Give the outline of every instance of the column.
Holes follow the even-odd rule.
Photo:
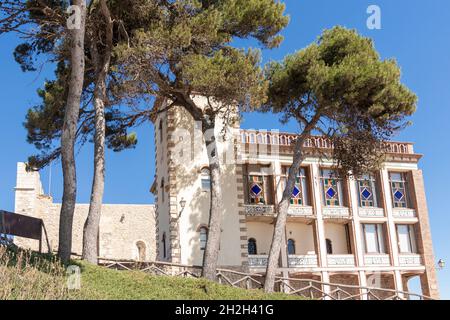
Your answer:
[[[395,287],[397,291],[403,291],[403,283],[401,274],[399,270],[395,270],[394,273]],[[404,298],[404,294],[399,292],[398,295],[399,298],[402,299]]]
[[[435,299],[439,299],[439,291],[435,263],[436,263],[433,250],[431,235],[425,191],[422,170],[414,170],[412,173],[413,189],[411,193],[414,194],[415,207],[417,216],[419,220],[419,230],[415,232],[418,236],[417,238],[418,250],[422,255],[424,264],[426,269],[424,274],[420,276],[423,295],[429,296]]]
[[[275,197],[274,196],[275,202],[275,210],[278,210],[277,205],[281,198],[284,190],[279,182],[282,174],[282,169],[280,161],[277,158],[272,164],[272,172],[274,177]],[[288,278],[290,273],[286,270],[289,266],[288,261],[286,233],[286,228],[285,228],[282,239],[280,256],[281,262],[281,267],[283,268],[282,277]]]
[[[364,266],[364,255],[363,246],[361,242],[363,238],[361,234],[361,227],[358,209],[359,207],[358,198],[358,194],[355,181],[353,178],[350,178],[349,183],[349,190],[351,202],[350,205],[351,205],[353,222],[354,245],[355,251],[354,253],[356,257],[356,266]]]
[[[318,252],[317,253],[319,261],[319,266],[326,268],[327,266],[327,257],[326,242],[325,229],[322,212],[321,192],[320,183],[320,177],[319,166],[317,162],[311,166],[312,174],[313,182],[312,180],[314,205],[316,214],[316,228],[318,248]]]
[[[381,170],[381,182],[384,195],[385,203],[385,208],[387,220],[387,238],[389,245],[390,252],[392,265],[396,267],[399,266],[398,247],[397,239],[396,234],[396,229],[393,216],[393,211],[391,190],[389,181],[389,177],[388,170],[385,168]]]
[[[365,271],[360,271],[358,272],[359,276],[359,286],[362,287],[367,287],[367,280],[366,276]],[[365,289],[361,288],[360,293],[361,291],[361,300],[368,300],[368,294],[367,296],[368,291]]]

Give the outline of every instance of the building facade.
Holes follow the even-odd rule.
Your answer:
[[[386,144],[387,152],[382,169],[359,178],[341,178],[333,172],[333,161],[320,157],[320,153],[329,153],[332,147],[328,140],[319,137],[312,137],[305,142],[304,149],[307,155],[298,174],[291,202],[279,264],[279,271],[282,276],[361,286],[373,286],[408,292],[408,280],[419,276],[423,294],[435,298],[439,296],[423,177],[418,165],[421,155],[415,153],[411,143],[391,142]],[[227,127],[218,119],[216,132],[220,138],[217,142],[217,151],[222,161],[223,218],[219,262],[220,266],[264,274],[270,248],[278,201],[281,197],[292,157],[295,135],[276,132],[241,130],[238,124]],[[199,127],[184,109],[175,107],[159,115],[155,122],[156,174],[152,190],[156,197],[156,239],[158,260],[191,265],[201,265],[208,232],[209,194],[209,176],[207,154]],[[198,103],[207,103],[200,97],[194,97]]]

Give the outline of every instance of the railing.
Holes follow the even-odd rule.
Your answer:
[[[329,267],[343,267],[354,266],[355,264],[355,259],[354,255],[350,254],[345,254],[341,255],[335,254],[330,254],[332,255],[327,255],[327,262]]]
[[[418,254],[399,254],[399,264],[402,266],[421,266],[423,265],[422,261],[422,257]]]
[[[390,258],[389,255],[385,254],[367,254],[365,255],[364,256],[364,264],[367,266],[390,266],[391,264]]]
[[[314,216],[313,208],[310,206],[306,206],[290,205],[288,211],[288,215],[298,217],[310,217]]]
[[[359,207],[358,209],[358,213],[360,217],[383,217],[385,216],[383,208],[375,208]]]
[[[276,211],[274,205],[261,205],[245,204],[244,209],[247,216],[276,216]],[[302,206],[290,205],[288,211],[288,215],[294,217],[313,217],[314,215],[313,208],[310,206]]]
[[[271,216],[275,215],[275,207],[272,205],[253,205],[247,204],[245,205],[244,206],[245,212],[247,216]]]
[[[416,217],[416,212],[414,209],[402,208],[394,208],[393,210],[393,214],[394,218],[412,218]]]
[[[292,146],[297,138],[297,134],[268,131],[241,130],[241,143],[248,144],[262,144],[269,145]],[[414,154],[413,145],[412,143],[402,142],[389,142],[383,142],[383,147],[386,153],[401,154]],[[331,140],[328,138],[320,136],[310,136],[305,140],[304,145],[305,148],[332,149],[334,146]]]
[[[314,267],[318,267],[318,260],[317,255],[311,255],[289,255],[288,258],[288,264],[290,268]]]
[[[249,255],[248,258],[248,263],[250,267],[266,267],[268,262],[268,255]]]
[[[350,218],[350,213],[349,208],[343,207],[323,207],[323,214],[324,218],[348,218],[346,219]]]
[[[317,280],[309,279],[276,277],[275,286],[275,291],[307,298],[322,300],[405,300],[413,298],[420,300],[434,300],[430,297],[409,292],[389,289],[357,286],[323,282]],[[190,266],[165,262],[140,262],[132,260],[115,260],[99,258],[99,264],[105,267],[118,270],[139,270],[148,273],[157,275],[187,277],[198,278],[201,274],[201,266]],[[249,289],[262,289],[264,285],[264,275],[217,268],[216,278],[218,283],[238,288]]]

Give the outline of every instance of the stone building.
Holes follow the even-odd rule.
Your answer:
[[[104,204],[102,208],[102,214],[99,229],[99,257],[108,259],[156,260],[155,238],[155,210],[154,205]],[[21,214],[43,219],[51,250],[55,252],[58,248],[58,240],[59,218],[61,204],[53,202],[52,198],[44,193],[41,182],[39,172],[27,172],[25,163],[17,163],[17,181],[15,191],[15,212]],[[83,226],[88,213],[89,204],[76,204],[73,226],[73,245],[72,250],[74,254],[81,255],[82,249]],[[38,241],[16,237],[14,241],[17,245],[38,250]],[[42,248],[46,248],[46,240]]]
[[[372,275],[376,274],[380,280],[379,287],[407,292],[409,279],[419,276],[423,294],[435,298],[439,296],[422,171],[417,167],[421,156],[414,152],[412,143],[394,142],[386,143],[386,160],[381,170],[356,179],[341,179],[332,171],[333,161],[319,158],[318,151],[329,152],[333,146],[327,140],[320,137],[310,137],[304,146],[308,154],[298,175],[291,202],[279,267],[280,272],[285,276],[320,280],[325,282],[367,286]],[[223,220],[219,260],[220,266],[259,273],[263,273],[267,262],[277,209],[276,205],[282,194],[288,168],[292,160],[293,142],[296,135],[276,132],[241,130],[238,125],[224,128],[219,118],[216,133],[220,132],[217,151],[222,161]],[[155,118],[156,175],[152,190],[156,197],[156,225],[158,260],[191,265],[201,265],[208,232],[209,193],[210,189],[207,153],[199,126],[183,108],[173,107]],[[201,96],[194,99],[199,103],[206,102]]]

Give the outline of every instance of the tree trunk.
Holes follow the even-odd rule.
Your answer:
[[[304,138],[304,134],[303,134],[297,138],[294,151],[293,162],[289,170],[289,173],[285,189],[281,200],[278,205],[278,214],[275,225],[273,235],[266,271],[265,285],[264,287],[265,291],[269,293],[274,291],[275,280],[278,264],[281,249],[285,250],[287,248],[281,248],[282,239],[284,232],[287,217],[293,190],[295,185],[295,181],[303,159],[303,151],[302,153]]]
[[[74,0],[73,4],[79,6],[81,10],[80,28],[71,30],[71,72],[69,84],[69,90],[64,118],[64,122],[61,139],[61,153],[63,177],[64,183],[62,205],[60,214],[58,254],[63,263],[68,263],[70,260],[72,245],[72,228],[76,199],[77,186],[75,158],[74,151],[81,98],[84,80],[85,62],[84,42],[85,32],[86,0]]]
[[[211,188],[210,205],[209,228],[203,262],[202,276],[210,280],[215,281],[219,254],[221,233],[222,211],[222,192],[220,183],[221,171],[219,157],[215,135],[215,118],[202,125],[202,132],[205,139],[207,149],[210,173]]]
[[[97,66],[97,74],[96,85],[94,93],[95,125],[94,152],[94,172],[88,216],[84,226],[83,237],[83,248],[82,259],[97,265],[99,255],[98,240],[105,181],[105,136],[106,132],[105,123],[105,102],[107,98],[107,76],[109,72],[111,58],[113,26],[109,9],[106,4],[106,0],[100,2],[102,12],[106,21],[106,49],[100,60],[97,48],[97,42],[94,36],[91,42],[93,60],[94,60]]]

